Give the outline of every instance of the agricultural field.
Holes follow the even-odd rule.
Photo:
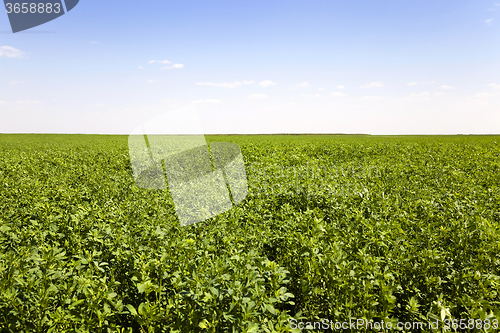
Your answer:
[[[392,136],[304,135],[206,136],[208,142],[232,142],[241,146],[248,182],[248,196],[233,209],[208,220],[181,228],[168,190],[144,190],[135,185],[128,153],[127,136],[81,135],[0,135],[0,332],[300,332],[290,323],[360,319],[397,323],[480,319],[483,326],[473,330],[494,332],[493,323],[500,321],[500,136]]]

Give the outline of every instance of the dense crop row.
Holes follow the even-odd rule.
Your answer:
[[[249,195],[234,209],[207,221],[180,228],[170,196],[163,190],[143,190],[134,185],[125,136],[33,135],[0,135],[0,332],[147,332],[289,332],[289,318],[310,322],[324,317],[334,321],[355,318],[390,321],[420,321],[450,319],[500,319],[500,137],[237,136],[209,137],[212,141],[236,142],[241,147],[247,171]]]

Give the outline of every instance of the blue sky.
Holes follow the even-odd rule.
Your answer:
[[[428,1],[424,0],[388,1],[315,1],[280,0],[254,1],[138,1],[134,2],[82,0],[72,11],[55,20],[24,32],[11,34],[7,14],[0,14],[0,133],[95,133],[128,134],[139,124],[162,113],[191,104],[196,105],[206,133],[335,133],[416,134],[500,133],[500,1]]]

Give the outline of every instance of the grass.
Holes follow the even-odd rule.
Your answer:
[[[500,136],[237,135],[206,136],[207,141],[235,142],[242,148],[250,194],[234,209],[204,222],[180,228],[171,198],[166,191],[141,189],[135,186],[129,161],[126,136],[90,135],[0,135],[0,332],[249,332],[290,332],[290,319],[306,322],[327,318],[334,321],[363,318],[375,321],[439,321],[443,325],[455,319],[489,319],[491,332],[500,317]]]

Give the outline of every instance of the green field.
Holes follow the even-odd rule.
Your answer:
[[[362,318],[380,322],[439,321],[443,324],[454,319],[483,319],[489,333],[500,318],[500,136],[379,136],[313,135],[207,136],[208,141],[234,142],[241,147],[246,167],[249,191],[247,198],[233,209],[207,221],[180,228],[168,191],[140,189],[135,185],[128,154],[127,136],[81,135],[0,135],[0,332],[289,332],[292,317],[299,322],[313,322],[325,318],[334,322]]]

